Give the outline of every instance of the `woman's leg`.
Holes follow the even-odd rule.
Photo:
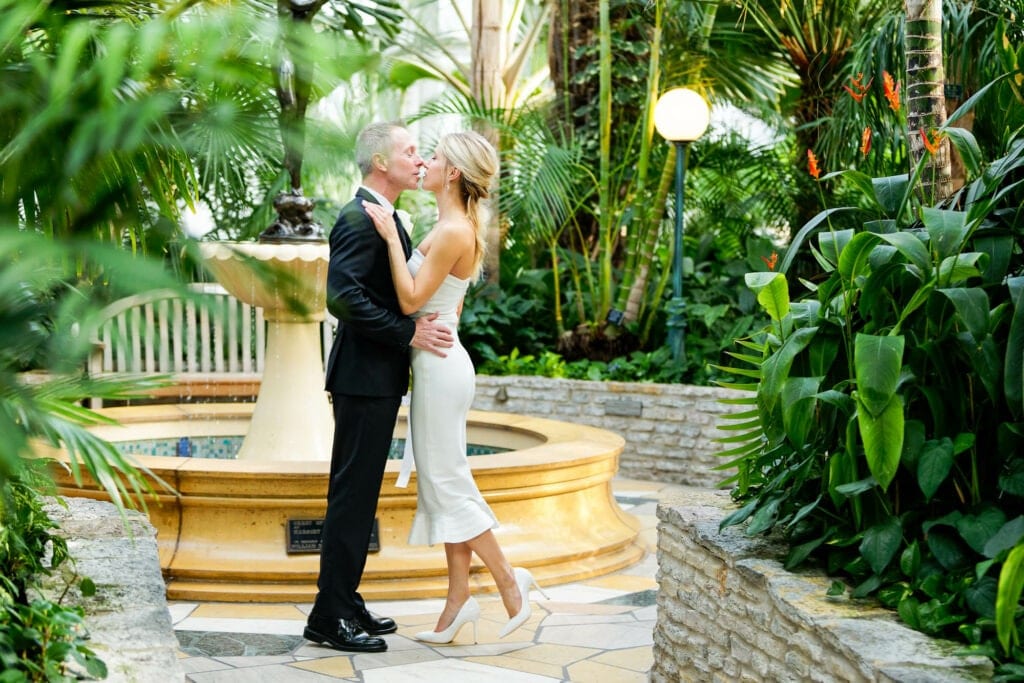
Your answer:
[[[519,613],[523,598],[516,583],[512,568],[501,550],[493,531],[488,530],[468,541],[464,545],[481,559],[495,580],[505,608],[510,618]],[[466,583],[468,589],[468,563]]]
[[[468,544],[464,543],[445,543],[445,550],[448,573],[448,590],[446,603],[434,630],[439,632],[445,630],[454,620],[460,609],[470,597],[469,582],[470,567],[472,552]]]

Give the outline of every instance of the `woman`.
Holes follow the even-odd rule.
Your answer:
[[[412,348],[413,388],[410,409],[410,429],[417,474],[418,503],[409,539],[410,544],[445,544],[449,583],[446,603],[434,630],[415,634],[418,640],[433,643],[450,643],[463,625],[473,623],[475,637],[480,610],[468,587],[472,552],[477,554],[493,576],[510,619],[499,635],[503,638],[521,626],[532,614],[527,591],[536,584],[529,570],[510,567],[492,531],[498,522],[474,483],[467,458],[465,425],[476,385],[473,364],[457,336],[458,316],[467,287],[479,275],[485,251],[480,201],[486,199],[498,165],[497,154],[484,137],[471,131],[443,136],[427,164],[422,186],[437,195],[438,221],[407,262],[393,217],[378,205],[365,201],[364,207],[388,246],[392,276],[403,313],[416,316],[438,312],[437,320],[450,326],[455,336],[455,345],[444,358]]]

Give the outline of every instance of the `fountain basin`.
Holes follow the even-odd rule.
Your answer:
[[[176,495],[161,489],[147,501],[149,517],[156,528],[160,557],[170,599],[251,602],[304,602],[315,598],[320,555],[313,553],[289,553],[286,535],[290,520],[324,517],[329,462],[314,460],[267,461],[138,456],[138,462],[175,489]],[[514,450],[470,457],[476,483],[501,523],[496,535],[512,565],[528,567],[541,583],[561,583],[609,573],[639,560],[644,552],[637,539],[638,522],[618,507],[610,487],[624,443],[619,435],[592,427],[517,415],[471,411],[467,430],[468,442]],[[400,462],[388,461],[378,506],[380,551],[369,555],[360,591],[372,600],[443,596],[448,588],[443,546],[408,546],[406,542],[416,504],[416,475],[405,490],[395,487]],[[93,427],[94,433],[112,442],[147,439],[246,434],[253,414],[253,404],[179,404],[111,408],[100,411],[120,423]],[[56,474],[61,495],[105,498],[93,481],[79,488],[61,467]],[[492,579],[475,556],[471,581],[475,591],[494,591]],[[402,408],[394,437],[404,439],[406,410]]]

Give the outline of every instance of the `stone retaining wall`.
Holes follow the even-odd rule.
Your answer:
[[[494,376],[478,375],[473,409],[517,413],[590,425],[616,432],[625,438],[626,445],[619,464],[619,474],[625,477],[669,482],[702,487],[714,487],[729,474],[712,470],[722,462],[716,455],[723,447],[714,440],[728,434],[717,427],[724,422],[723,415],[738,410],[735,406],[720,403],[721,399],[747,395],[740,392],[711,387],[671,384],[608,382],[556,379],[528,376]]]
[[[56,534],[65,538],[79,577],[90,577],[97,586],[96,596],[84,598],[75,585],[64,598],[66,603],[82,605],[86,613],[85,622],[90,638],[87,644],[108,666],[107,683],[172,683],[185,680],[185,675],[177,655],[178,646],[166,600],[165,587],[160,568],[154,528],[143,514],[129,511],[123,519],[111,503],[82,498],[65,498],[67,508],[54,502],[47,505],[46,512],[60,527]],[[65,589],[65,583],[57,576],[43,578],[43,593],[51,600],[57,600]]]
[[[685,681],[843,681],[873,681],[954,683],[992,680],[992,666],[987,658],[956,656],[957,644],[928,637],[901,624],[893,613],[869,603],[825,596],[831,580],[818,572],[787,573],[779,560],[785,551],[762,538],[750,539],[738,527],[717,530],[731,501],[726,493],[695,490],[686,495],[686,504],[663,504],[658,506],[658,613],[654,636],[654,662],[649,679],[655,683]]]

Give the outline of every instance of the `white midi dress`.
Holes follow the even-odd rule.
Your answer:
[[[415,545],[464,542],[498,525],[497,519],[481,495],[472,475],[467,455],[466,420],[475,392],[475,372],[469,355],[458,339],[458,310],[470,283],[449,274],[432,297],[415,316],[439,313],[437,321],[449,327],[455,336],[455,343],[444,359],[427,351],[412,349],[412,388],[410,406],[411,443],[416,472],[417,506],[408,541]],[[414,277],[423,263],[424,255],[415,249],[407,264]]]

